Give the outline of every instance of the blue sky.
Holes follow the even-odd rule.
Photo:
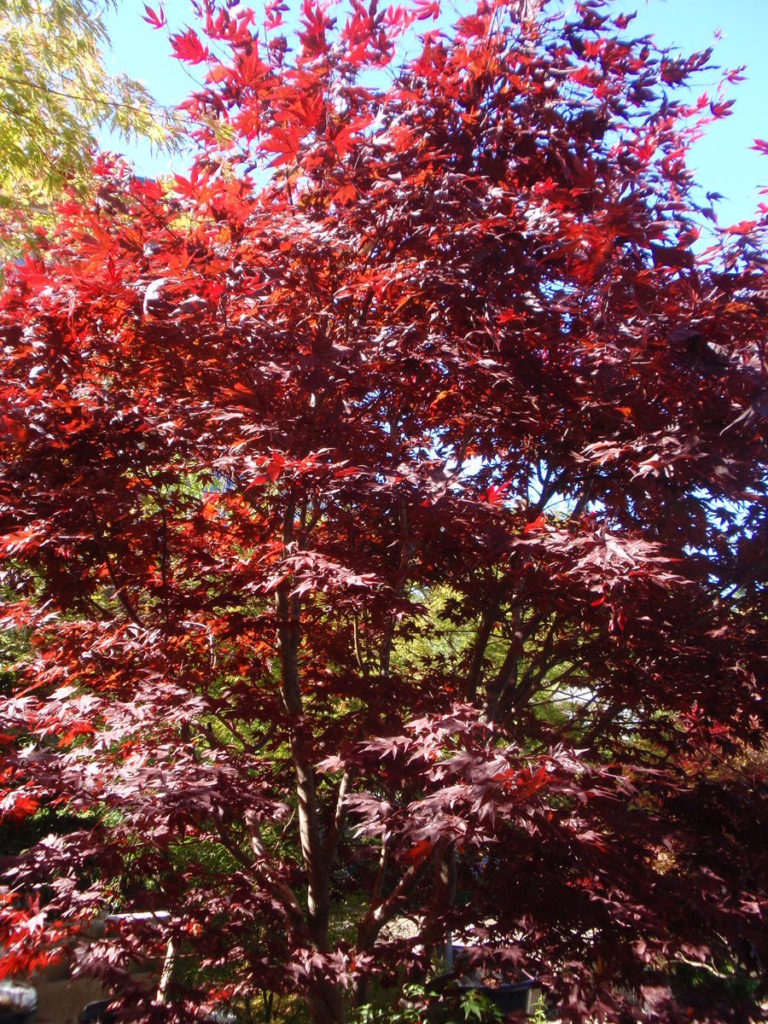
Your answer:
[[[764,56],[768,38],[768,0],[617,0],[617,10],[639,12],[633,26],[638,34],[653,33],[661,44],[675,45],[688,52],[715,44],[714,62],[726,69],[746,65],[746,81],[733,88],[728,97],[737,100],[731,116],[711,127],[706,137],[697,143],[690,160],[701,184],[709,191],[720,192],[726,197],[718,209],[721,222],[733,222],[751,217],[759,200],[758,187],[768,184],[768,158],[750,150],[754,138],[768,138],[768,62]],[[166,34],[154,30],[142,20],[143,4],[140,0],[124,0],[107,19],[113,47],[110,63],[144,82],[160,102],[175,103],[185,97],[195,84],[189,73],[172,58]],[[122,149],[142,173],[152,174],[185,169],[185,159],[154,158],[146,145],[127,146],[113,141],[109,145]],[[164,6],[170,24],[175,28],[192,21],[189,0],[166,0]],[[718,77],[713,73],[702,77],[700,92],[714,86]]]

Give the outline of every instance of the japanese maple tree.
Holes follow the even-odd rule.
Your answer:
[[[248,9],[209,0],[172,46],[208,83],[187,104],[199,125],[200,157],[187,176],[155,183],[105,158],[94,205],[64,204],[42,258],[10,267],[0,305],[0,542],[4,623],[15,651],[0,703],[4,824],[69,821],[4,860],[0,970],[20,973],[66,952],[77,972],[100,977],[140,1019],[186,1019],[224,1001],[238,1010],[256,993],[300,995],[315,1024],[338,1024],[374,991],[435,972],[449,935],[469,946],[465,965],[496,979],[538,978],[562,1020],[758,1020],[766,986],[766,572],[768,560],[765,217],[723,229],[685,164],[689,144],[729,103],[689,88],[711,56],[667,53],[601,0],[561,5],[483,0],[449,29],[437,2],[333,8],[307,0],[295,17],[273,1],[260,23]],[[93,919],[111,912],[144,912],[94,937]],[[157,964],[172,939],[178,964],[157,983]],[[713,984],[682,987],[684,974]]]

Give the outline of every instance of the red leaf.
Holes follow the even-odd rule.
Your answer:
[[[405,852],[404,858],[412,863],[420,863],[430,857],[433,851],[433,845],[430,841],[425,839],[418,842],[410,849]]]
[[[502,504],[512,483],[508,482],[500,485],[491,484],[481,496],[484,501],[489,504]]]
[[[232,77],[232,71],[222,64],[216,64],[209,68],[207,77],[209,82],[218,83],[222,82]]]
[[[413,6],[418,20],[437,19],[440,14],[440,4],[439,0],[414,0]]]
[[[154,28],[157,29],[161,28],[166,25],[166,20],[162,5],[159,8],[159,13],[156,13],[154,9],[145,4],[144,9],[146,13],[143,19]]]
[[[336,204],[341,206],[345,206],[352,202],[357,197],[357,191],[354,186],[350,184],[346,184],[334,193],[333,199]]]
[[[208,49],[204,47],[199,38],[193,29],[189,28],[185,32],[172,35],[171,42],[174,54],[181,61],[191,64],[197,64],[206,60],[209,55]]]
[[[524,534],[528,534],[539,530],[548,524],[544,514],[539,514],[537,518],[531,522],[526,524],[523,531]]]

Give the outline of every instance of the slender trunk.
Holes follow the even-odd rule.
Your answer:
[[[518,605],[512,610],[512,619],[514,630],[504,661],[495,679],[487,687],[483,718],[487,722],[495,721],[497,706],[503,703],[504,698],[508,690],[515,687],[517,681],[519,661],[523,653],[524,647],[524,639],[521,626],[522,616],[520,606]]]
[[[307,1004],[314,1024],[343,1024],[346,1020],[346,1009],[343,997],[339,987],[330,982],[316,983],[313,990],[307,995]]]
[[[278,587],[277,606],[279,621],[278,633],[281,664],[283,701],[291,719],[289,741],[296,782],[300,848],[307,877],[308,926],[313,943],[320,951],[328,951],[327,931],[329,911],[328,882],[315,787],[315,778],[311,755],[311,742],[305,734],[298,675],[298,601],[289,595],[289,582]]]
[[[502,580],[496,586],[484,611],[479,625],[471,662],[465,686],[465,693],[466,699],[471,700],[475,698],[482,676],[485,654],[494,627],[497,621],[506,586],[506,581]]]
[[[436,949],[445,949],[450,941],[450,934],[446,929],[446,917],[454,906],[456,894],[458,866],[456,849],[452,846],[443,845],[435,848],[434,867],[433,895],[431,903],[431,910],[428,916],[432,924],[425,928],[423,937],[426,955],[425,962],[430,963]]]
[[[319,952],[329,952],[330,876],[317,801],[311,737],[305,727],[301,694],[298,656],[300,637],[300,599],[291,593],[292,581],[289,577],[277,587],[276,604],[281,693],[289,719],[289,745],[295,774],[300,848],[307,881],[307,926],[311,942]],[[345,1009],[343,997],[338,986],[330,982],[318,981],[307,995],[307,1002],[315,1024],[345,1024]],[[287,504],[283,526],[283,542],[287,551],[294,542],[295,503],[291,498]]]

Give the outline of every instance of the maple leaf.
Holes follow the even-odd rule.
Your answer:
[[[209,53],[208,49],[202,43],[196,32],[192,28],[188,28],[183,32],[172,34],[170,40],[175,57],[185,63],[197,64],[207,60]]]
[[[146,4],[144,6],[145,13],[143,20],[156,29],[163,28],[166,24],[166,20],[164,11],[161,4],[159,7],[157,13],[153,8]]]

